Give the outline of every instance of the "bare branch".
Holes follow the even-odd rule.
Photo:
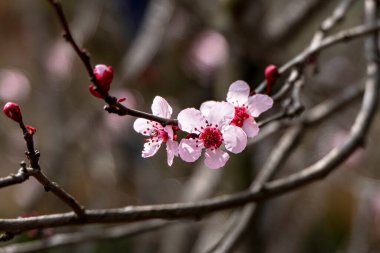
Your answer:
[[[20,128],[22,129],[26,143],[27,149],[26,155],[29,161],[30,161],[31,169],[26,169],[24,162],[21,164],[23,172],[27,173],[37,179],[44,187],[46,191],[50,191],[70,207],[76,214],[80,220],[85,220],[84,213],[84,209],[71,195],[66,192],[61,188],[60,188],[58,184],[49,180],[42,172],[40,167],[39,162],[40,153],[36,150],[35,150],[33,138],[34,133],[30,132],[30,130],[26,127],[22,121],[20,123]]]
[[[19,184],[29,179],[30,171],[25,166],[27,165],[23,162],[21,163],[21,167],[19,170],[17,174],[12,174],[6,177],[2,178],[0,178],[0,188],[2,188],[10,186],[15,184]]]
[[[150,232],[163,228],[169,225],[179,224],[176,222],[171,222],[156,220],[130,225],[125,225],[108,228],[101,227],[99,228],[93,228],[78,232],[53,235],[49,237],[34,241],[9,245],[0,249],[0,252],[5,253],[17,253],[38,252],[49,249],[73,245],[86,242],[108,240],[137,236],[143,233]]]

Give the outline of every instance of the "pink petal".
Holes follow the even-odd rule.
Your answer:
[[[170,125],[166,126],[164,128],[165,131],[168,135],[170,140],[173,140],[173,135],[174,135],[172,126]]]
[[[231,84],[228,91],[226,100],[236,106],[242,106],[242,105],[247,103],[248,97],[250,93],[250,89],[249,85],[245,82],[241,80],[238,80]]]
[[[179,145],[178,151],[179,155],[184,161],[189,162],[193,162],[197,160],[201,155],[203,147],[202,145],[197,145],[200,143],[195,139],[182,139]]]
[[[248,137],[254,137],[258,134],[259,130],[259,128],[255,120],[251,117],[247,119],[243,122],[243,124],[242,128]]]
[[[207,101],[203,103],[202,104],[200,108],[201,113],[206,117],[208,117],[209,114],[212,108],[217,102],[215,101]]]
[[[258,117],[261,113],[266,111],[272,107],[273,105],[273,99],[270,97],[266,95],[262,94],[257,94],[250,97],[249,96],[248,103],[248,109],[249,111],[253,117]]]
[[[182,110],[178,115],[178,120],[179,128],[184,131],[191,133],[199,133],[197,132],[199,131],[194,129],[199,129],[204,125],[205,119],[203,115],[202,115],[200,111],[194,108],[189,108]]]
[[[205,158],[204,162],[206,166],[212,169],[218,169],[224,166],[228,160],[229,158],[229,157],[228,153],[223,151],[220,149],[210,150],[212,149],[207,149],[205,153]]]
[[[207,118],[208,122],[214,124],[212,125],[217,125],[220,127],[224,125],[228,125],[232,120],[234,118],[235,110],[233,105],[229,103],[225,102],[216,102],[210,109]]]
[[[222,131],[224,142],[226,149],[235,154],[242,152],[245,148],[247,144],[247,136],[245,132],[239,127],[234,126],[230,125],[231,126],[226,126]]]
[[[154,115],[165,118],[170,118],[172,114],[172,109],[171,107],[165,99],[159,96],[156,96],[154,99],[151,107],[153,115]]]
[[[154,142],[154,143],[150,141],[144,143],[144,148],[142,152],[142,157],[146,158],[155,155],[159,149],[161,145],[162,141]]]
[[[153,129],[152,122],[148,120],[140,118],[139,118],[135,120],[133,127],[135,131],[139,133],[144,135],[149,136],[151,135]]]
[[[167,156],[167,162],[170,167],[173,163],[174,156],[178,156],[178,142],[169,140],[166,144]]]

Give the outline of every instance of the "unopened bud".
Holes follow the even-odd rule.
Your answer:
[[[103,64],[99,64],[94,67],[93,72],[97,80],[100,87],[106,91],[109,91],[111,82],[112,82],[113,78],[113,70],[111,66],[107,66]]]
[[[274,83],[277,79],[279,75],[278,69],[277,66],[273,65],[270,65],[265,68],[265,77],[267,84],[267,92],[266,90],[267,95],[271,95],[270,94],[272,90],[272,87]]]
[[[22,117],[21,110],[18,104],[11,102],[9,102],[5,104],[3,108],[3,111],[6,116],[19,123],[23,122],[22,121]]]
[[[109,89],[110,91],[110,86],[113,79],[113,71],[112,67],[104,65],[105,64],[99,64],[94,67],[93,72],[99,86],[100,87],[96,87],[94,84],[90,84],[89,89],[90,93],[94,96],[100,98],[104,98],[99,91],[100,88],[103,92],[108,94]]]

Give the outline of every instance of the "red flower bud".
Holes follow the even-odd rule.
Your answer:
[[[265,77],[267,84],[267,89],[266,91],[267,95],[270,95],[272,88],[272,86],[277,79],[279,75],[278,69],[277,66],[273,65],[270,65],[265,68]]]
[[[97,81],[97,84],[100,86],[97,88],[103,90],[106,94],[110,90],[110,86],[113,78],[113,71],[112,67],[104,65],[105,64],[99,64],[94,67],[93,72]],[[90,93],[94,96],[99,98],[103,98],[103,97],[94,84],[90,84],[89,89]]]
[[[107,66],[103,64],[99,64],[94,67],[93,72],[97,80],[100,87],[106,91],[109,91],[111,82],[112,82],[113,78],[113,70],[111,66]]]
[[[279,74],[277,66],[273,65],[270,65],[266,67],[265,72],[265,78],[268,83],[273,84],[276,80],[278,78]]]
[[[19,123],[23,122],[22,121],[22,117],[21,110],[18,104],[12,102],[7,102],[3,108],[3,112],[4,112],[6,116]]]

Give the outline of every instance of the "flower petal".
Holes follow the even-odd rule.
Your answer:
[[[229,157],[228,153],[221,150],[222,149],[218,149],[210,150],[212,149],[207,149],[205,153],[205,158],[204,162],[206,166],[212,169],[218,169],[224,166],[228,160],[230,158]]]
[[[170,167],[173,163],[174,156],[178,156],[178,142],[169,140],[169,141],[166,142],[167,158],[167,162]]]
[[[234,126],[230,125],[231,126],[226,126],[222,131],[224,142],[226,149],[235,154],[242,152],[245,148],[247,144],[247,136],[245,132],[239,127]]]
[[[168,134],[170,140],[174,140],[173,139],[174,134],[173,129],[171,125],[168,125],[164,127],[164,131]]]
[[[217,102],[215,101],[207,101],[203,103],[202,104],[200,108],[201,113],[206,117],[208,117],[209,114],[212,108]]]
[[[156,96],[154,99],[151,107],[153,115],[169,119],[171,117],[172,113],[172,109],[171,107],[165,99],[159,96]]]
[[[210,109],[208,114],[206,118],[207,118],[208,122],[218,126],[221,127],[224,125],[228,125],[232,120],[234,118],[235,110],[233,105],[229,103],[225,102],[216,102]]]
[[[154,131],[153,125],[152,127],[153,122],[152,121],[141,118],[139,118],[135,120],[133,127],[135,131],[146,136],[150,136],[152,132],[153,129]]]
[[[204,125],[205,119],[203,115],[202,115],[200,111],[194,108],[189,108],[182,110],[178,115],[178,124],[180,129],[187,132],[192,133],[199,133],[197,132],[199,131],[194,129],[199,129]]]
[[[248,137],[254,137],[258,134],[259,130],[259,128],[254,118],[251,117],[247,119],[243,122],[243,124],[242,128]]]
[[[230,103],[234,104],[236,106],[242,106],[242,105],[247,103],[248,97],[250,93],[250,89],[249,85],[245,82],[241,80],[238,80],[231,84],[228,91],[226,100]]]
[[[179,155],[184,161],[189,162],[193,162],[197,160],[201,155],[203,147],[202,145],[197,145],[200,144],[196,139],[182,139],[179,145],[178,151]]]
[[[273,99],[270,97],[266,95],[262,94],[257,94],[250,97],[249,96],[248,103],[248,109],[251,114],[253,117],[257,117],[262,113],[266,111],[272,107],[273,105]]]
[[[149,157],[150,157],[156,154],[160,147],[162,142],[161,140],[154,142],[153,143],[150,139],[149,141],[144,143],[144,148],[142,152],[142,157],[146,158]]]

